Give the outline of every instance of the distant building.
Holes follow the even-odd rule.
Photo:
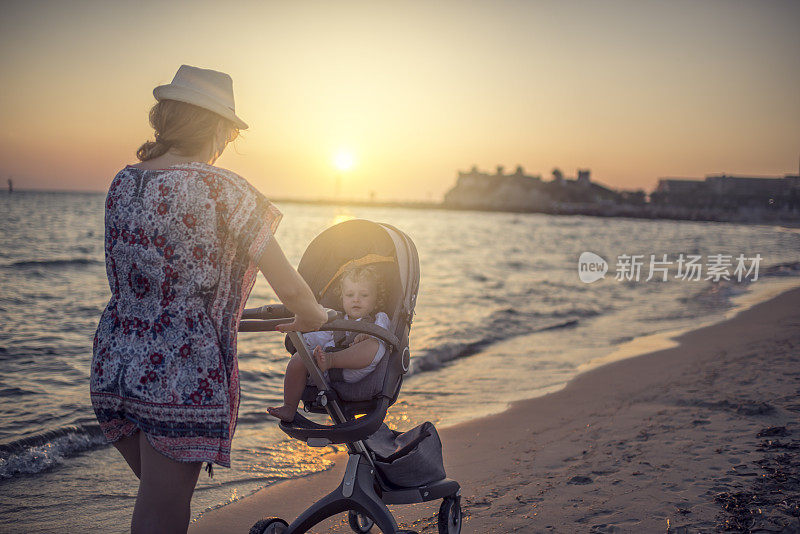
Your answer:
[[[744,208],[767,209],[784,209],[793,210],[798,208],[798,198],[800,194],[800,179],[792,174],[780,177],[737,176],[722,175],[708,175],[705,180],[665,178],[660,179],[657,188],[650,196],[651,202],[655,204],[702,208],[711,208],[733,210]]]
[[[678,205],[686,207],[704,207],[707,201],[706,197],[708,189],[706,182],[702,180],[673,178],[660,178],[656,189],[650,194],[650,201],[655,204],[674,205]]]
[[[619,192],[620,201],[625,204],[638,205],[645,205],[647,202],[647,195],[645,191],[640,189],[641,190],[623,190]]]
[[[541,176],[526,175],[522,166],[517,166],[514,174],[505,174],[503,165],[498,165],[494,174],[485,173],[478,170],[477,166],[473,166],[468,172],[459,171],[456,184],[445,196],[445,204],[453,206],[479,208],[499,209],[505,207],[512,209],[523,209],[529,206],[539,206],[548,199],[543,199],[537,189],[541,182]]]
[[[552,180],[544,182],[539,175],[528,175],[521,166],[517,166],[513,174],[506,174],[503,165],[498,165],[493,173],[480,171],[475,165],[467,172],[459,171],[455,186],[445,194],[444,206],[455,208],[609,216],[765,223],[788,221],[800,221],[800,176],[766,177],[751,176],[709,175],[704,179],[682,178],[661,178],[655,190],[648,195],[644,190],[614,190],[592,181],[590,169],[578,169],[576,178],[567,178],[558,167],[551,170]]]
[[[585,187],[590,185],[590,170],[586,169],[578,170],[577,184]]]
[[[611,204],[619,201],[619,195],[616,191],[591,181],[589,169],[578,169],[576,178],[564,177],[560,170],[556,168],[552,172],[554,180],[543,185],[545,189],[555,202],[560,205],[571,204]]]
[[[527,175],[521,166],[517,166],[513,174],[505,174],[503,165],[498,165],[494,174],[482,172],[474,165],[468,172],[459,171],[456,185],[445,196],[445,205],[470,208],[528,210],[535,211],[548,210],[571,204],[605,204],[630,201],[621,199],[620,194],[602,185],[591,182],[590,169],[579,169],[577,179],[566,178],[558,168],[552,170],[553,181],[544,182],[539,175]]]

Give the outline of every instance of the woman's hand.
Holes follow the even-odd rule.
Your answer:
[[[322,372],[326,372],[333,367],[333,359],[334,353],[328,353],[323,351],[321,347],[317,345],[313,352],[314,357],[318,367],[319,367]]]
[[[295,315],[293,322],[279,325],[275,328],[281,332],[288,332],[292,331],[309,332],[318,330],[320,327],[328,321],[328,316],[325,308],[318,304],[315,310],[313,316]]]

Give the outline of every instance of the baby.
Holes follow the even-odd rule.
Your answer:
[[[312,332],[304,336],[307,344],[312,346],[316,345],[313,353],[316,363],[327,378],[351,383],[356,382],[368,375],[378,364],[385,352],[384,343],[368,335],[348,332],[343,335],[336,335],[332,332]],[[366,320],[387,329],[391,326],[386,312],[378,312],[381,288],[381,280],[374,266],[352,268],[345,272],[340,279],[340,288],[343,308],[348,320]],[[294,418],[298,405],[307,382],[308,372],[299,354],[294,353],[287,366],[284,383],[284,405],[268,408],[268,414],[290,423]],[[322,348],[335,350],[328,352]]]

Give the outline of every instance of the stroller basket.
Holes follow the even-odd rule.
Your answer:
[[[376,466],[383,476],[392,484],[402,487],[412,487],[430,483],[444,479],[446,475],[443,464],[442,443],[434,426],[431,422],[427,422],[403,433],[391,429],[384,424],[373,434],[365,440],[367,447],[373,452]]]

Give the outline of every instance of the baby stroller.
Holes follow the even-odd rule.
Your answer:
[[[250,529],[250,534],[291,534],[305,532],[328,517],[347,511],[350,526],[355,532],[366,533],[375,525],[385,534],[414,532],[400,530],[386,504],[409,504],[442,499],[438,515],[438,527],[441,534],[458,534],[461,529],[460,484],[445,477],[443,467],[434,481],[402,487],[391,481],[379,447],[369,444],[379,430],[397,436],[383,422],[389,408],[397,399],[410,362],[409,335],[419,283],[419,263],[416,248],[408,236],[392,226],[363,220],[350,220],[327,229],[313,240],[301,259],[298,270],[325,308],[340,307],[333,284],[347,266],[372,264],[380,271],[386,287],[385,310],[390,317],[391,332],[368,322],[345,320],[333,310],[329,310],[329,320],[320,330],[364,333],[382,340],[387,349],[377,367],[366,377],[346,388],[328,382],[317,366],[301,334],[293,331],[286,336],[287,351],[299,353],[307,368],[313,385],[306,388],[302,400],[306,412],[328,414],[333,421],[331,425],[318,424],[298,413],[291,423],[280,422],[281,431],[314,447],[345,443],[349,455],[343,479],[338,488],[312,505],[290,524],[282,519],[273,517],[260,520]],[[291,321],[292,313],[280,304],[244,310],[239,331],[274,331],[277,325]],[[402,449],[414,448],[412,443]]]

